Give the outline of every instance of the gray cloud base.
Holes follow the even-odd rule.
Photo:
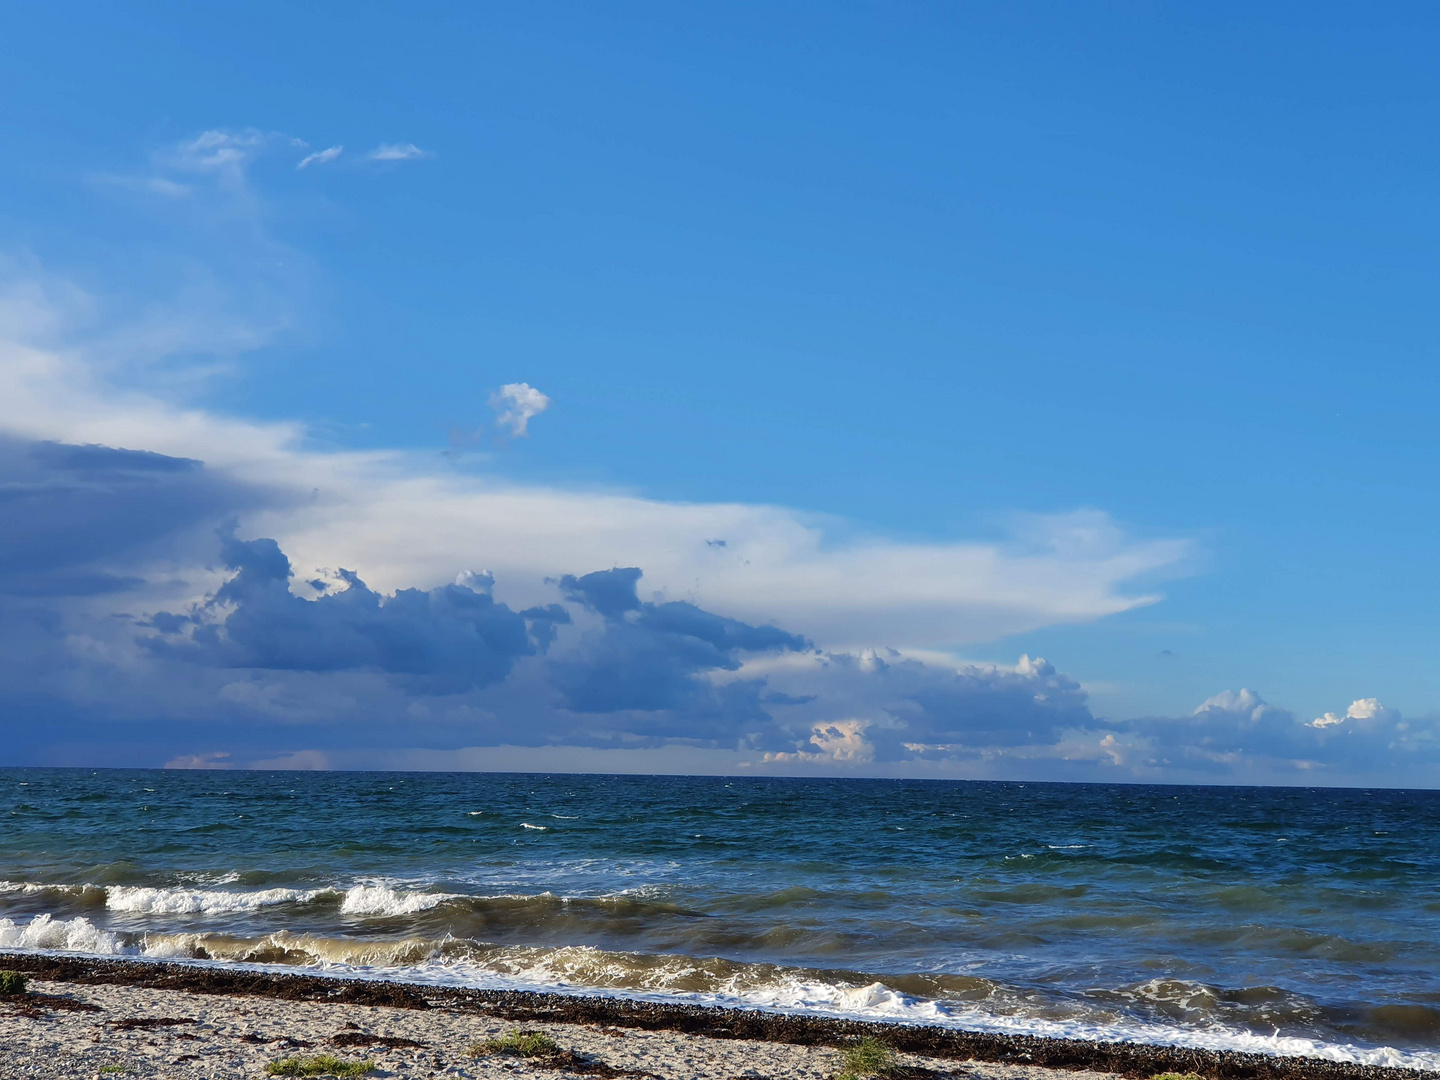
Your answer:
[[[224,667],[317,672],[371,670],[397,676],[415,693],[452,694],[490,685],[507,677],[516,658],[534,654],[550,637],[557,617],[547,612],[535,617],[546,628],[537,640],[529,635],[525,617],[468,585],[450,585],[428,591],[405,589],[385,598],[369,589],[354,571],[339,571],[348,588],[307,601],[290,592],[291,564],[273,539],[240,540],[230,531],[222,539],[221,562],[236,573],[207,602],[188,615],[162,612],[150,621],[159,631],[172,630],[171,637],[142,637],[144,646],[179,660]],[[174,641],[188,622],[194,625],[193,635]]]

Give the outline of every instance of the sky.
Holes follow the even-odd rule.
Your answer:
[[[1164,782],[1436,785],[1440,783],[1435,352],[1440,13],[1426,5],[896,4],[79,5],[14,11],[0,96],[0,714],[0,764],[822,773]]]

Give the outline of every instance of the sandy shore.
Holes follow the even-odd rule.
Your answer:
[[[1308,1060],[1075,1041],[973,1035],[960,1032],[559,995],[464,990],[247,972],[172,964],[14,955],[0,955],[0,967],[32,973],[27,996],[0,999],[0,1077],[71,1078],[129,1077],[200,1078],[262,1077],[267,1063],[298,1055],[328,1054],[375,1063],[374,1076],[565,1080],[566,1075],[648,1080],[830,1080],[841,1070],[841,1048],[866,1035],[877,1035],[900,1051],[898,1080],[1095,1080],[1107,1076],[1149,1077],[1168,1069],[1241,1080],[1400,1078],[1438,1075]],[[517,1029],[545,1031],[566,1053],[543,1059],[471,1054],[472,1045]]]

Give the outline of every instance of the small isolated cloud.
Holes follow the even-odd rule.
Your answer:
[[[402,161],[428,157],[429,153],[412,143],[397,143],[395,144],[381,144],[369,153],[368,160],[377,161]]]
[[[167,164],[185,171],[200,173],[236,170],[242,168],[275,138],[284,138],[264,133],[252,128],[240,130],[208,130],[193,138],[177,144],[164,156]]]
[[[302,170],[314,165],[322,165],[333,161],[343,154],[343,145],[336,145],[326,149],[312,153],[303,158],[296,166],[297,170]]]
[[[514,437],[527,437],[529,420],[546,410],[552,402],[548,396],[524,382],[505,385],[490,395],[489,404],[497,415],[497,424],[503,428],[507,428]]]

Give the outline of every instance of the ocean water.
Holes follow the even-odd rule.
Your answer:
[[[1234,1048],[1440,1069],[1440,792],[750,778],[0,770],[0,947],[256,965],[437,983],[614,994],[1000,1031]]]

